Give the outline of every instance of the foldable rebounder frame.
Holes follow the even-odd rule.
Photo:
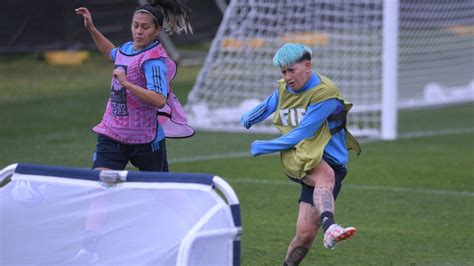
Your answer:
[[[182,213],[190,216],[193,202],[201,205],[194,216],[193,224],[180,231],[172,227],[164,231],[176,231],[170,241],[171,247],[153,249],[149,244],[131,249],[130,253],[114,250],[114,243],[105,245],[107,250],[105,257],[100,258],[97,265],[106,265],[110,263],[132,263],[138,265],[181,265],[201,265],[205,264],[240,265],[240,237],[242,230],[239,201],[232,187],[221,177],[204,174],[186,173],[174,173],[98,170],[20,163],[7,166],[0,173],[0,235],[2,239],[0,247],[4,254],[0,250],[0,264],[27,264],[32,262],[36,265],[63,263],[69,245],[76,246],[82,241],[73,241],[68,238],[63,241],[64,248],[58,247],[59,240],[65,233],[56,231],[63,227],[67,228],[83,227],[83,222],[80,226],[74,225],[76,220],[87,220],[87,211],[77,212],[81,215],[74,216],[74,206],[80,203],[84,206],[90,206],[79,201],[84,198],[88,202],[94,200],[94,193],[115,193],[120,197],[115,206],[110,202],[103,206],[112,210],[120,209],[123,201],[124,210],[120,214],[128,222],[127,217],[133,216],[132,222],[140,223],[136,228],[146,227],[144,222],[157,217],[157,221],[168,219],[167,225],[184,224],[181,214],[177,215],[169,204],[177,204],[176,209],[185,209]],[[44,228],[53,228],[46,233],[51,234],[51,246],[58,259],[44,251],[36,251],[42,246],[48,246],[49,238],[43,239],[34,248],[29,248],[27,242],[34,241],[34,234]],[[37,205],[24,207],[19,204],[34,200],[35,195],[45,205],[55,205],[54,211],[61,210],[62,202],[67,210],[47,215],[59,217],[48,217],[41,222],[41,216],[46,216]],[[24,187],[20,189],[15,188],[21,182],[31,182],[35,184],[46,184],[49,190],[47,194],[41,190],[29,192]],[[160,205],[165,210],[162,215],[152,214],[145,220],[137,220],[144,212],[148,213],[151,207]],[[150,230],[150,238],[142,243],[153,243],[160,241],[162,232],[154,234],[152,230],[158,230],[159,226],[152,226],[142,230]],[[103,234],[108,235],[119,234],[126,225],[119,224]],[[130,243],[138,235],[133,234],[125,236]],[[23,242],[24,246],[8,247],[9,242],[15,244]],[[164,255],[158,255],[163,249],[167,249],[166,259],[161,260]],[[137,200],[136,206],[130,203],[135,198],[143,198],[147,201]],[[72,221],[72,225],[65,227],[64,221]],[[34,233],[25,236],[21,234],[29,230]],[[142,256],[135,256],[134,252],[141,252]],[[174,242],[174,236],[179,236],[178,241]],[[114,218],[110,222],[121,221]],[[171,194],[173,201],[166,196]],[[127,209],[127,204],[134,207]]]

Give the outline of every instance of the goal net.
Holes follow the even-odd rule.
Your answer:
[[[281,77],[280,71],[272,65],[272,56],[285,42],[300,42],[312,48],[314,70],[329,77],[338,85],[345,99],[355,104],[349,118],[349,129],[358,136],[390,139],[396,136],[397,112],[398,108],[414,108],[443,105],[474,100],[474,3],[470,0],[442,0],[436,1],[408,0],[239,0],[230,2],[203,66],[189,95],[186,108],[192,125],[201,130],[228,131],[244,130],[239,123],[240,116],[264,99],[276,88],[276,80]],[[274,132],[268,120],[254,127],[250,132]]]
[[[240,265],[240,243],[241,227],[239,202],[232,188],[220,177],[200,174],[112,171],[102,171],[54,166],[25,164],[7,166],[0,173],[0,265],[203,265]],[[96,246],[94,252],[86,252],[92,245]],[[94,238],[88,237],[93,233]]]

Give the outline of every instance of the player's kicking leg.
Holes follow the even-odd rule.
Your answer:
[[[344,228],[337,224],[332,224],[326,231],[324,237],[324,245],[325,247],[333,250],[337,242],[348,239],[352,237],[356,234],[356,228],[352,227],[350,227]]]
[[[312,172],[304,180],[311,183],[309,184],[314,185],[313,199],[316,210],[321,214],[320,219],[324,233],[324,246],[327,248],[333,249],[337,242],[348,239],[355,235],[356,229],[353,227],[344,228],[335,223],[334,217],[335,201],[341,185],[341,182],[346,172],[340,173],[340,169],[331,166],[323,160],[322,160],[318,166],[314,168]]]

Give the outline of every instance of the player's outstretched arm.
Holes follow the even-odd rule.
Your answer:
[[[94,26],[92,18],[90,11],[86,8],[85,7],[82,7],[75,9],[76,14],[83,17],[84,21],[84,27],[88,30],[96,45],[98,49],[102,54],[106,60],[110,61],[109,54],[110,52],[115,46]]]
[[[298,126],[290,131],[285,135],[271,140],[256,140],[251,145],[251,152],[252,156],[256,156],[269,153],[290,149],[292,148],[303,140],[314,136],[322,125],[336,108],[340,104],[338,100],[333,98],[334,99],[329,99],[322,102],[310,105],[307,109],[306,113]]]
[[[275,90],[273,94],[270,95],[267,99],[251,110],[245,113],[241,117],[241,125],[247,129],[248,129],[253,125],[258,123],[264,120],[273,113],[276,109],[278,102],[278,90]]]

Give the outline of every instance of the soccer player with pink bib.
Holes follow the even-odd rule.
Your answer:
[[[149,4],[142,5],[135,9],[131,24],[131,31],[133,40],[116,47],[94,26],[90,11],[84,7],[76,8],[76,14],[83,17],[85,27],[89,32],[99,50],[107,60],[113,62],[114,66],[110,91],[110,96],[101,122],[92,131],[98,134],[98,143],[95,150],[92,169],[101,170],[123,170],[129,162],[142,171],[168,171],[165,137],[184,138],[194,135],[194,129],[187,124],[187,120],[182,107],[172,90],[170,84],[176,73],[176,64],[167,54],[157,37],[164,31],[171,33],[193,32],[189,22],[189,7],[180,1],[156,0]],[[97,249],[98,243],[101,236],[100,232],[106,222],[106,215],[100,212],[103,206],[108,204],[108,197],[104,196],[93,200],[89,209],[82,247],[76,255],[64,263],[76,265],[95,263],[99,260]]]
[[[178,1],[156,1],[152,4],[146,4],[139,7],[135,10],[131,25],[131,29],[133,40],[116,47],[94,26],[91,15],[88,9],[84,7],[76,8],[76,13],[84,18],[84,25],[91,35],[98,49],[104,56],[108,60],[115,63],[110,91],[110,95],[102,121],[92,131],[98,134],[98,143],[95,151],[93,169],[104,169],[123,170],[129,161],[142,171],[168,171],[168,166],[166,154],[165,137],[174,137],[179,138],[192,136],[195,132],[187,123],[182,107],[171,89],[170,84],[176,73],[176,64],[169,57],[158,40],[159,34],[163,31],[179,33],[183,31],[188,32],[192,31],[189,21],[189,8]]]

